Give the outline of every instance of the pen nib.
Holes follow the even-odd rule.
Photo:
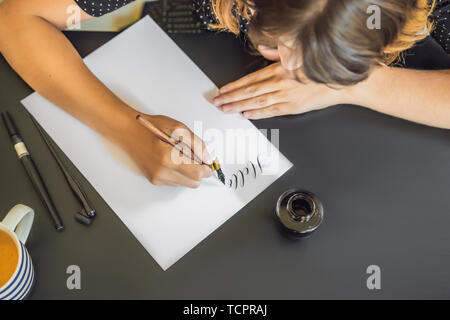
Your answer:
[[[225,176],[222,171],[221,168],[221,167],[217,159],[215,159],[212,164],[211,166],[212,170],[217,172],[217,176],[220,181],[225,185],[226,185],[225,180]]]
[[[218,170],[217,171],[218,177],[221,182],[225,185],[225,177],[221,169],[220,169]]]

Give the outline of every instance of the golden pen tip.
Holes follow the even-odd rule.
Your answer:
[[[219,163],[218,160],[219,159],[215,159],[211,165],[211,166],[214,172],[215,171],[220,170],[220,168],[221,168]]]
[[[213,172],[217,172],[217,175],[220,181],[224,184],[225,184],[225,176],[222,171],[219,163],[217,158],[216,158],[211,165]]]

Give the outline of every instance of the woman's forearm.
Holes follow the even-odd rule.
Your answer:
[[[33,15],[17,14],[10,15],[0,12],[0,52],[20,76],[34,89],[47,99],[65,110],[100,133],[114,140],[117,129],[127,125],[128,118],[125,116],[133,111],[118,98],[93,75],[85,65],[81,58],[71,44],[57,28],[42,18]]]
[[[378,67],[372,73],[369,79],[347,90],[348,102],[367,107],[376,111],[415,122],[431,126],[450,129],[450,70],[439,70],[433,71],[405,69],[389,67]]]
[[[70,6],[77,6],[73,0],[5,0],[0,5],[0,51],[15,70],[27,83],[43,96],[115,143],[127,153],[147,179],[155,185],[185,186],[197,189],[203,179],[213,175],[210,166],[203,164],[209,157],[204,143],[183,124],[169,117],[141,114],[145,119],[150,120],[156,126],[164,129],[167,134],[174,132],[188,134],[191,140],[183,139],[201,160],[202,164],[187,162],[190,158],[185,161],[172,161],[173,148],[162,141],[143,126],[136,125],[136,111],[119,99],[90,72],[74,48],[59,30],[66,24],[66,9]],[[85,20],[91,17],[81,13]]]

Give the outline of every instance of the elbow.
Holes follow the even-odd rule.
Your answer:
[[[6,0],[0,0],[0,35],[4,36],[8,31],[14,28],[15,23],[21,15],[23,10],[20,6],[21,2],[17,3],[16,1]],[[0,39],[1,41],[1,36]]]
[[[3,38],[6,31],[7,25],[8,24],[7,20],[7,12],[5,2],[1,2],[0,5],[0,40]]]
[[[6,18],[5,20],[3,9],[1,3],[0,4],[0,55],[2,52],[2,47],[3,47],[2,43],[2,39],[6,38],[5,37],[6,23]]]
[[[4,29],[3,28],[4,20],[5,22],[4,15],[4,5],[2,5],[1,1],[0,3],[0,30]]]
[[[6,25],[7,23],[6,14],[2,4],[0,2],[0,54],[4,53],[3,52],[3,46],[4,48],[3,41],[2,40],[6,38]]]
[[[0,0],[0,54],[8,41],[11,41],[11,37],[7,36],[12,33],[14,33],[10,30],[14,30],[17,21],[19,20],[20,14],[17,14],[17,9],[14,5],[14,1],[6,0]]]

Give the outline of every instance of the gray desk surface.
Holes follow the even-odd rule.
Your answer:
[[[124,298],[251,299],[342,298],[450,298],[450,132],[418,125],[352,106],[340,106],[304,115],[257,121],[256,125],[261,128],[280,128],[281,150],[296,166],[166,272],[162,271],[85,179],[81,179],[100,215],[89,229],[75,222],[72,215],[79,207],[19,101],[33,91],[0,59],[0,109],[12,112],[63,217],[66,227],[62,234],[56,233],[13,151],[4,129],[0,128],[0,218],[16,203],[23,203],[35,208],[37,216],[27,245],[34,261],[37,277],[32,299]],[[247,73],[252,58],[244,53],[238,41],[227,35],[175,36],[176,41],[218,86]],[[303,187],[318,194],[325,206],[325,222],[311,238],[294,243],[279,233],[272,212],[278,195],[290,187]],[[83,56],[115,35],[111,33],[67,33],[69,37]],[[82,288],[79,292],[66,290],[66,267],[73,264],[80,265],[82,272]],[[381,291],[369,291],[366,286],[366,268],[372,264],[381,266]]]

